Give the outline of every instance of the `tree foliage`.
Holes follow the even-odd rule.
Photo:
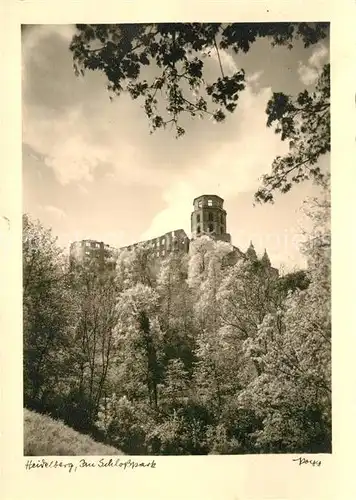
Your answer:
[[[66,267],[52,235],[40,225],[24,217],[24,369],[26,406],[64,420],[68,425],[126,453],[162,455],[291,452],[326,452],[331,450],[331,356],[329,199],[309,205],[311,226],[303,247],[308,259],[308,270],[281,278],[271,266],[267,253],[260,258],[252,247],[235,262],[231,261],[231,246],[203,236],[192,242],[189,255],[176,254],[164,259],[153,277],[153,266],[143,247],[119,256],[116,269],[105,271],[88,266]]]
[[[278,309],[265,315],[251,344],[255,356],[263,368],[262,372],[239,397],[240,402],[248,409],[255,408],[256,412],[263,421],[263,428],[256,433],[256,447],[273,452],[281,451],[286,452],[292,448],[300,452],[305,452],[310,445],[316,451],[331,451],[331,299],[330,220],[330,208],[329,191],[326,190],[322,199],[309,202],[308,211],[312,224],[312,230],[308,233],[304,246],[309,265],[307,274],[309,282],[308,287],[290,292]]]
[[[218,122],[222,122],[236,109],[240,95],[246,87],[245,70],[239,69],[230,76],[224,67],[222,53],[226,51],[232,54],[247,53],[258,39],[266,39],[274,46],[283,46],[291,50],[297,40],[301,40],[305,48],[309,47],[324,39],[328,33],[328,23],[233,23],[229,24],[213,23],[164,23],[160,24],[90,25],[76,25],[77,31],[70,45],[73,56],[75,73],[84,75],[86,70],[99,71],[105,74],[110,97],[127,93],[135,100],[139,100],[150,124],[151,132],[169,126],[173,127],[178,138],[185,134],[183,114],[193,118],[208,116]],[[330,151],[330,73],[329,65],[325,65],[314,91],[310,92],[306,90],[293,97],[276,90],[267,105],[267,127],[275,124],[282,141],[288,141],[290,151],[286,156],[276,158],[269,174],[265,175],[255,197],[257,202],[271,202],[275,191],[288,192],[294,184],[310,178],[317,181],[323,178],[323,173],[317,164],[319,157]],[[206,72],[206,62],[213,56],[218,62],[221,74],[213,81],[209,81]]]
[[[50,231],[43,228],[39,221],[32,221],[26,214],[23,218],[23,307],[24,321],[23,325],[24,347],[24,395],[25,403],[39,409],[55,396],[56,388],[61,382],[61,367],[69,361],[68,354],[68,347],[73,339],[76,322],[76,308],[71,299],[69,280],[66,270],[64,257]]]
[[[288,192],[294,183],[299,183],[306,180],[311,179],[321,184],[326,178],[318,163],[319,158],[330,151],[330,65],[326,64],[323,69],[318,79],[315,90],[311,92],[305,90],[299,93],[295,99],[282,93],[274,93],[272,98],[269,102],[266,110],[268,117],[267,126],[275,125],[275,132],[281,135],[281,141],[289,141],[289,153],[283,157],[277,157],[273,162],[271,172],[263,177],[263,186],[257,191],[256,196],[257,201],[273,201],[273,193],[277,190],[283,193]]]

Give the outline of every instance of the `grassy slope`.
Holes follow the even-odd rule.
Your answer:
[[[94,455],[122,455],[123,453],[112,447],[96,442],[88,436],[79,433],[67,426],[62,422],[51,418],[48,416],[24,409],[24,456],[48,456],[65,455],[69,456]]]

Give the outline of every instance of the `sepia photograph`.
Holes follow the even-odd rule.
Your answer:
[[[86,24],[21,24],[22,86],[22,259],[24,456],[172,456],[201,455],[332,454],[331,327],[330,62],[329,22],[286,22]]]

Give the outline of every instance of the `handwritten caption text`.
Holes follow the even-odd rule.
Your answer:
[[[123,470],[127,470],[147,468],[156,469],[156,464],[155,460],[147,461],[136,461],[129,459],[124,460],[119,458],[111,459],[113,458],[101,458],[97,460],[91,460],[83,458],[76,462],[74,461],[66,461],[57,459],[53,460],[41,458],[42,459],[28,459],[25,463],[25,470],[46,469],[65,469],[69,472],[75,472],[79,469],[108,468],[119,468]]]

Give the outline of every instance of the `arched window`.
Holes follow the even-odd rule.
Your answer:
[[[213,230],[213,224],[209,224],[208,228],[209,232],[212,232]]]
[[[197,217],[197,223],[200,223],[200,214],[198,214]]]
[[[209,212],[208,216],[208,220],[211,221],[213,221],[213,213]]]
[[[198,224],[197,229],[197,233],[200,234],[201,230],[200,231],[200,227]]]

